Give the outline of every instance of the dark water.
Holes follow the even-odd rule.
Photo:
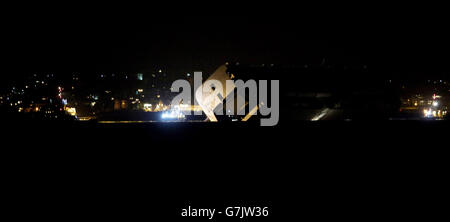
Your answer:
[[[261,127],[254,123],[250,124],[234,123],[163,123],[107,124],[83,122],[4,122],[2,136],[3,179],[7,195],[8,209],[23,209],[29,216],[44,217],[54,221],[64,218],[122,219],[126,220],[142,218],[150,220],[155,217],[178,221],[186,220],[179,216],[181,208],[191,205],[207,207],[242,204],[269,205],[273,210],[271,217],[265,219],[276,221],[293,218],[311,218],[322,219],[345,218],[349,220],[397,218],[428,218],[434,212],[439,212],[443,206],[434,200],[444,195],[448,165],[448,135],[450,124],[445,121],[317,122],[281,122],[276,127]]]

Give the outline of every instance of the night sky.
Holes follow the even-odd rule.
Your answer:
[[[388,14],[376,10],[368,14],[363,9],[351,14],[337,10],[332,13],[316,11],[319,13],[285,13],[277,14],[257,13],[245,13],[234,15],[220,11],[225,16],[211,15],[197,15],[153,14],[136,16],[119,12],[105,14],[94,12],[86,14],[82,11],[66,14],[64,10],[53,13],[35,12],[3,20],[3,47],[4,62],[2,79],[6,79],[32,72],[136,72],[161,68],[179,72],[190,72],[196,70],[208,72],[227,61],[248,64],[270,63],[291,65],[318,64],[322,63],[348,65],[366,65],[372,69],[392,73],[410,73],[415,76],[425,73],[440,73],[449,71],[448,63],[450,45],[444,18],[438,13],[432,15],[412,12],[407,14],[396,12]]]

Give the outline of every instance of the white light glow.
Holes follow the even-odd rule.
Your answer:
[[[163,118],[161,119],[181,119],[185,118],[185,115],[177,109],[178,110],[171,110],[163,112],[161,117]]]

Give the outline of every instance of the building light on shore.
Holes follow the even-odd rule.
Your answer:
[[[140,81],[144,80],[143,79],[143,74],[142,73],[138,73],[137,75],[137,79]]]
[[[145,104],[144,105],[144,111],[149,112],[153,111],[152,110],[152,104],[147,103]]]
[[[425,117],[430,117],[432,114],[432,110],[430,109],[424,109],[423,113],[424,111],[424,114]]]
[[[76,108],[72,107],[67,107],[65,110],[68,114],[72,116],[76,116],[77,115],[76,110]]]

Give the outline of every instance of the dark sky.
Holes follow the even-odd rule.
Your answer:
[[[419,13],[403,13],[395,10],[389,14],[375,11],[368,14],[362,9],[353,14],[337,10],[333,13],[323,12],[318,13],[281,13],[277,14],[253,13],[214,15],[204,15],[156,14],[135,16],[131,13],[126,14],[114,13],[103,14],[97,12],[85,14],[81,11],[67,15],[62,10],[55,13],[37,12],[14,16],[3,21],[3,30],[2,51],[4,62],[2,79],[28,72],[94,72],[143,71],[159,67],[183,71],[203,70],[208,72],[227,61],[256,64],[261,63],[291,64],[320,63],[324,57],[329,64],[368,65],[375,69],[405,72],[409,71],[417,73],[430,69],[439,72],[448,71],[449,52],[450,46],[444,18],[438,13],[434,15]]]

